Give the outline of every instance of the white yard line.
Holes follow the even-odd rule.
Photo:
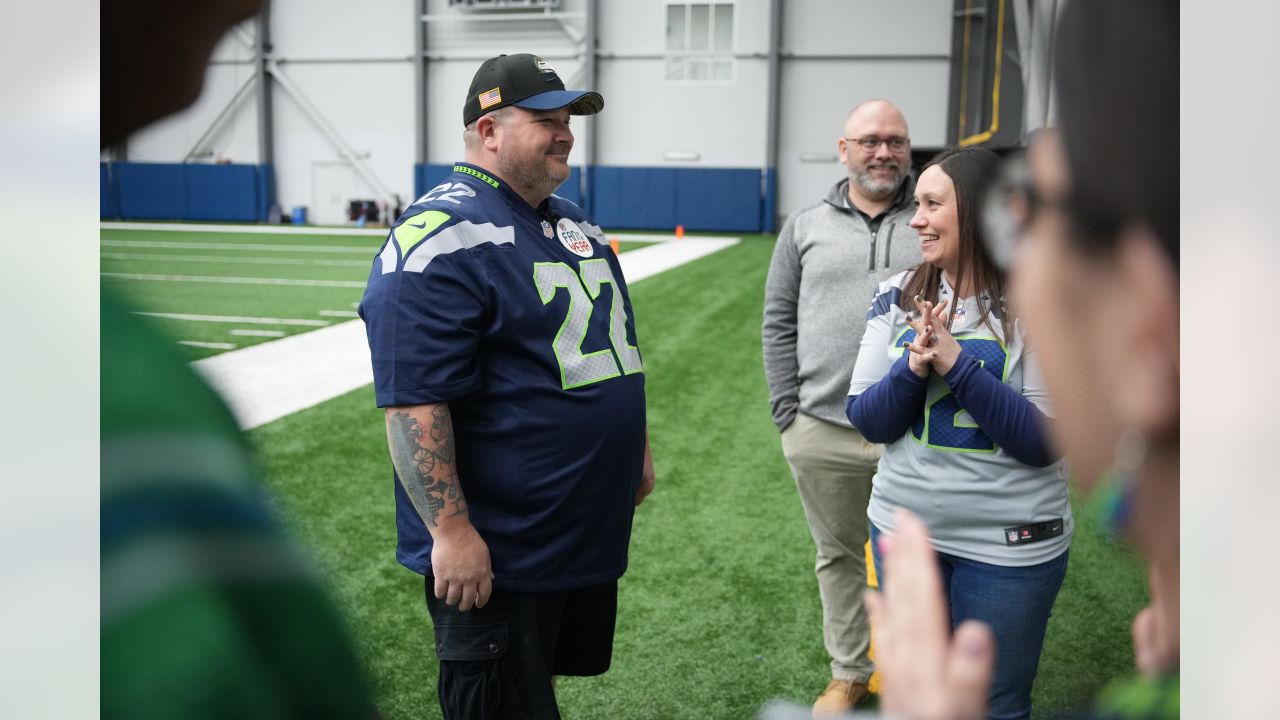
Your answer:
[[[148,312],[138,311],[136,314],[167,319],[203,322],[212,322],[242,324],[258,324],[296,326],[321,327],[327,326],[331,323],[322,320],[258,317],[205,315],[195,314]]]
[[[194,256],[182,254],[118,253],[104,252],[99,255],[102,259],[139,261],[158,261],[172,263],[256,264],[269,265],[361,267],[366,268],[371,266],[371,260],[296,259],[284,258],[265,258],[237,256]],[[368,254],[372,256],[373,251],[369,249]]]
[[[353,320],[321,329],[255,345],[196,361],[192,365],[227,401],[242,428],[247,430],[315,405],[369,384],[372,380],[371,363],[363,321]]]
[[[177,340],[178,344],[200,348],[224,350],[231,350],[238,347],[233,343],[196,341],[188,340]]]
[[[318,246],[287,244],[257,243],[234,243],[130,240],[101,240],[102,246],[159,249],[196,249],[235,250],[334,253],[360,254],[369,256],[370,262],[377,249],[373,244],[358,246]]]
[[[358,228],[354,227],[323,227],[288,225],[234,225],[170,223],[108,222],[100,222],[101,229],[110,230],[136,230],[178,232],[196,232],[305,235],[360,235],[385,236],[389,230],[385,227]]]
[[[138,281],[157,281],[256,285],[273,285],[348,288],[363,288],[368,284],[364,281],[321,280],[307,279],[238,277],[222,276],[196,276],[101,272],[101,276]]]
[[[318,311],[318,314],[323,317],[328,317],[353,318],[358,317],[358,313],[356,311],[344,310],[331,310],[323,309]]]
[[[284,337],[286,333],[284,331],[274,330],[246,329],[244,328],[235,328],[228,331],[231,336],[254,337],[266,337],[277,338]]]
[[[686,238],[682,240],[657,244],[622,253],[618,256],[627,282],[632,283],[710,254],[740,242],[740,238]]]
[[[243,429],[251,429],[370,384],[373,380],[370,356],[363,321],[353,320],[328,327],[228,352],[194,362],[193,367],[217,389],[228,403]],[[619,258],[627,283],[633,283],[738,243],[738,238],[687,238],[681,241],[661,244],[620,254]]]

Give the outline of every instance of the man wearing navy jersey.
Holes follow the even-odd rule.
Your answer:
[[[554,675],[598,675],[609,669],[619,577],[625,572],[633,511],[653,488],[654,474],[647,443],[643,368],[629,297],[619,263],[600,229],[575,205],[551,193],[569,176],[570,116],[599,113],[604,99],[593,91],[567,91],[554,70],[538,57],[521,53],[489,59],[475,74],[464,107],[466,162],[402,213],[374,262],[359,313],[366,323],[373,363],[377,405],[384,408],[395,481],[399,561],[424,577],[440,662],[439,695],[444,717],[559,717],[553,686]]]

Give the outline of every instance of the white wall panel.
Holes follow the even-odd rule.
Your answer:
[[[217,116],[232,98],[245,79],[254,73],[248,66],[214,66],[206,72],[203,92],[197,102],[185,110],[161,120],[128,140],[128,159],[133,162],[181,162]],[[255,96],[251,95],[244,99],[238,110],[205,145],[214,154],[201,162],[221,160],[238,163],[257,164],[259,151]]]
[[[837,156],[836,144],[849,111],[862,101],[879,98],[893,101],[906,116],[914,146],[918,148],[941,147],[946,140],[945,117],[949,72],[947,61],[866,60],[833,62],[793,60],[783,64],[781,85],[782,97],[778,212],[785,215],[821,199],[832,184],[848,172],[839,162],[803,162],[800,156],[810,153]]]
[[[413,127],[412,68],[405,65],[308,65],[286,66],[285,72],[391,193],[399,193],[406,202],[413,197]],[[274,100],[277,124],[276,143],[276,177],[278,198],[282,207],[314,204],[312,181],[313,163],[341,161],[341,154],[287,93],[278,91]],[[370,200],[382,198],[362,179],[359,184]]]
[[[606,99],[606,109],[600,116],[599,163],[604,165],[695,167],[761,167],[765,166],[767,64],[761,60],[737,60],[736,80],[730,83],[686,84],[665,81],[665,60],[651,60],[615,60],[601,63],[598,84]],[[668,162],[662,155],[668,151],[698,152],[701,157],[697,162]]]
[[[405,0],[376,0],[372,2],[356,3],[345,0],[272,0],[271,7],[273,19],[271,32],[275,52],[287,59],[301,60],[347,58],[357,59],[394,58],[408,61],[413,52],[415,27],[412,2]]]
[[[803,0],[783,3],[784,14],[782,47],[784,51],[798,55],[870,55],[881,56],[933,54],[949,55],[953,0]]]

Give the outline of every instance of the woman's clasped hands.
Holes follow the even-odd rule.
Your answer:
[[[908,313],[906,319],[907,325],[916,332],[915,342],[903,341],[903,346],[909,350],[908,363],[913,373],[922,378],[927,378],[931,369],[941,374],[947,373],[954,366],[960,351],[959,344],[949,330],[947,321],[948,299],[935,303],[916,294],[914,300],[918,313]]]

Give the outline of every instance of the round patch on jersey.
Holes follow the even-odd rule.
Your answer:
[[[558,220],[556,228],[559,240],[568,250],[582,257],[590,257],[595,253],[591,241],[577,224],[566,218]]]

